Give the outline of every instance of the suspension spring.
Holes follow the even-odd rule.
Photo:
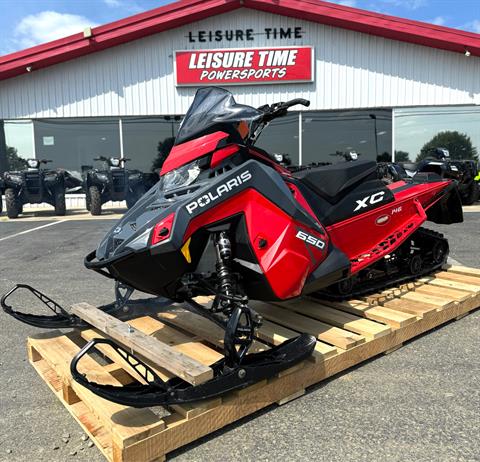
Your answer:
[[[218,289],[221,294],[227,297],[232,298],[234,295],[234,286],[229,264],[232,254],[230,241],[226,232],[221,232],[217,235],[215,243],[217,256],[216,268],[218,283]],[[233,303],[231,299],[221,298],[218,309],[226,313],[230,313],[233,307]]]

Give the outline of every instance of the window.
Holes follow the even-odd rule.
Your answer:
[[[439,147],[448,148],[451,158],[464,159],[473,159],[477,156],[480,145],[480,108],[473,106],[452,107],[431,107],[400,109],[395,109],[395,160],[400,161],[415,161],[421,157],[425,157],[432,148]]]
[[[354,151],[361,155],[360,159],[385,160],[390,160],[392,141],[392,110],[372,110],[338,111],[306,112],[302,113],[302,156],[303,164],[314,162],[335,162],[340,159],[334,155],[339,153]]]
[[[52,160],[52,168],[62,167],[68,170],[81,171],[82,166],[93,166],[95,157],[101,156],[110,157],[120,157],[120,140],[118,119],[97,118],[95,119],[46,119],[34,121],[35,133],[35,143],[36,157],[40,159],[47,159]]]
[[[292,165],[298,165],[299,161],[299,118],[298,113],[293,112],[284,117],[274,120],[262,133],[256,143],[256,145],[271,154],[288,154],[292,162]]]
[[[148,172],[154,169],[154,161],[158,156],[160,142],[165,150],[169,150],[173,144],[173,140],[177,133],[180,121],[180,116],[166,116],[159,118],[128,118],[122,119],[122,126],[124,151],[124,156],[133,159],[126,165],[130,168]]]
[[[28,120],[14,120],[12,121],[5,121],[3,126],[5,137],[6,146],[7,148],[5,161],[0,163],[7,170],[15,170],[23,168],[25,164],[25,159],[31,158],[35,157],[34,152],[33,133],[32,122]]]

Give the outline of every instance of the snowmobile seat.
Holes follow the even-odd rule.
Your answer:
[[[331,165],[322,166],[304,170],[294,173],[293,176],[305,184],[312,190],[332,204],[339,202],[345,195],[359,184],[369,180],[373,180],[377,179],[377,165],[375,161],[361,160],[350,162],[343,162]]]

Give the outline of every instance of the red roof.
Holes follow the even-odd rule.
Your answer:
[[[144,37],[194,22],[209,17],[241,8],[253,9],[374,35],[390,39],[412,43],[464,54],[467,49],[473,56],[480,56],[480,34],[395,17],[317,0],[182,0],[177,2],[92,29],[92,35],[89,39],[80,33],[0,57],[0,80],[8,79],[27,72],[27,66],[33,71]]]

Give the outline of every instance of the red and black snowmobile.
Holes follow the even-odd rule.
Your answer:
[[[289,107],[299,104],[308,106],[309,102],[302,99],[255,108],[238,104],[229,92],[219,88],[199,89],[179,129],[175,144],[161,171],[161,180],[137,202],[105,237],[97,249],[86,257],[85,266],[117,281],[117,308],[124,305],[134,289],[180,302],[224,329],[224,359],[214,366],[215,378],[201,385],[194,386],[177,379],[165,383],[142,361],[133,357],[142,370],[148,385],[116,387],[91,382],[78,372],[77,363],[84,354],[104,340],[93,340],[72,361],[72,376],[94,393],[116,402],[137,407],[193,401],[218,395],[271,376],[310,356],[315,344],[315,337],[303,334],[265,352],[248,354],[248,350],[263,319],[249,306],[249,299],[277,302],[308,294],[339,298],[355,296],[433,271],[446,263],[449,243],[439,234],[420,227],[426,220],[446,224],[463,221],[461,204],[455,184],[434,174],[417,175],[414,180],[400,181],[387,186],[377,178],[376,162],[363,160],[309,168],[285,169],[271,156],[254,145],[261,132],[273,119],[286,115]],[[3,310],[25,322],[42,327],[85,327],[84,323],[37,291],[33,292],[56,312],[53,316],[39,317],[14,311],[5,300],[14,289],[2,299]],[[193,300],[200,295],[213,296],[213,302],[208,309]],[[132,356],[118,345],[110,343],[125,355]]]

